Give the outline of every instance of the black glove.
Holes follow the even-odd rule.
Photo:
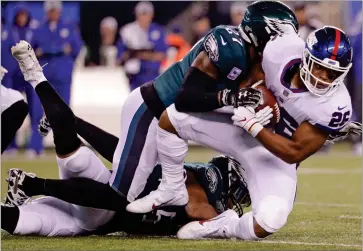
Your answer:
[[[220,103],[224,105],[225,106],[232,106],[236,107],[243,106],[250,106],[254,109],[259,105],[262,95],[262,94],[259,90],[249,87],[245,87],[247,88],[242,88],[240,89],[236,92],[230,91],[232,90],[226,89],[222,90],[220,94]]]
[[[48,135],[48,134],[51,129],[50,125],[44,113],[43,115],[38,126],[38,131],[40,135],[44,137]]]

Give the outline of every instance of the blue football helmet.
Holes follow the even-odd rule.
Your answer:
[[[335,27],[329,26],[324,26],[324,27],[313,32],[307,38],[303,55],[302,66],[300,73],[300,77],[310,92],[318,96],[327,96],[332,94],[343,81],[352,65],[352,59],[353,51],[349,40],[343,31]],[[325,77],[314,75],[313,71],[319,72],[319,69],[325,71]]]

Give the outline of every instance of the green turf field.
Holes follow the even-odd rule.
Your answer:
[[[230,240],[183,241],[172,238],[127,238],[122,234],[100,237],[56,238],[22,237],[15,237],[2,232],[2,250],[40,250],[44,249],[49,250],[270,250],[274,249],[285,250],[362,250],[362,201],[361,158],[351,156],[346,145],[339,145],[328,155],[318,155],[304,162],[299,169],[298,188],[296,203],[286,226],[276,234],[260,242],[250,242]],[[57,167],[52,154],[36,161],[28,161],[21,157],[9,160],[2,160],[2,180],[4,180],[6,173],[9,168],[17,167],[37,174],[42,177],[57,177]],[[188,161],[207,161],[216,153],[197,147],[193,147],[188,156]],[[6,183],[2,181],[2,194],[4,198]]]

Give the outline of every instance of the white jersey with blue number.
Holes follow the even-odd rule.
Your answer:
[[[331,95],[326,97],[318,97],[309,92],[306,88],[302,89],[291,88],[290,83],[286,79],[290,69],[295,66],[298,67],[301,62],[303,52],[305,47],[305,43],[301,38],[294,34],[279,36],[267,43],[263,55],[262,67],[265,73],[266,86],[274,93],[280,106],[281,118],[275,129],[275,132],[287,137],[291,137],[293,133],[302,122],[307,121],[316,126],[328,132],[339,130],[349,121],[352,114],[351,100],[348,92],[344,84],[339,85],[338,90]]]

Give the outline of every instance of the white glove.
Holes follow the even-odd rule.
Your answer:
[[[256,117],[255,110],[251,107],[242,107],[242,106],[235,109],[234,110],[234,114],[231,119],[235,122],[233,124],[236,126],[242,127],[242,128],[254,137],[263,129],[263,127],[259,122],[259,121]]]
[[[0,80],[1,82],[3,78],[6,73],[8,73],[8,72],[4,67],[0,66]]]
[[[256,118],[261,125],[265,126],[269,124],[270,122],[270,120],[273,116],[273,112],[272,114],[273,109],[269,106],[266,106],[266,107],[256,113]]]
[[[358,122],[348,122],[343,128],[337,132],[330,133],[326,143],[326,144],[329,143],[334,144],[334,143],[345,139],[352,134],[361,135],[362,133],[362,124]]]

